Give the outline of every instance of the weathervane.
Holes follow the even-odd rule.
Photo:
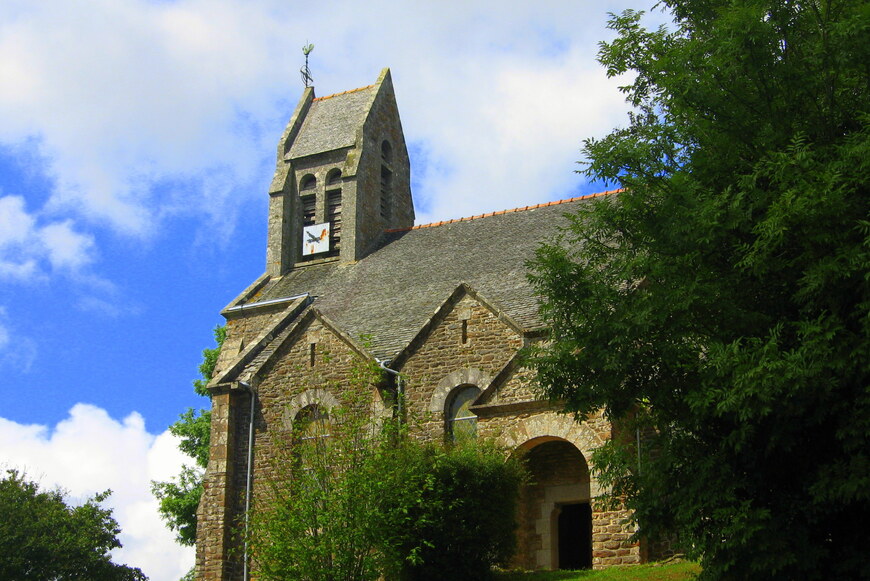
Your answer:
[[[301,76],[305,87],[310,87],[313,81],[309,67],[308,62],[308,58],[314,47],[314,44],[307,44],[302,47],[302,51],[305,56],[305,62],[304,66],[300,70]]]

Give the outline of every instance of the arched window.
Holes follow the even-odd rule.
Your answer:
[[[392,147],[389,141],[385,140],[382,142],[381,149],[382,159],[384,162],[391,163],[392,159]]]
[[[450,440],[457,441],[476,437],[477,429],[477,417],[469,408],[482,392],[478,387],[471,385],[464,385],[455,388],[447,399],[445,411],[446,425],[446,431]]]
[[[341,170],[337,168],[334,168],[327,173],[326,184],[327,186],[340,185],[341,183],[341,176],[342,178]]]
[[[312,444],[320,446],[324,444],[326,439],[330,437],[330,424],[328,410],[317,404],[310,404],[299,411],[293,421],[293,425],[296,441],[301,444]]]
[[[300,191],[315,190],[317,183],[316,177],[312,174],[306,174],[300,181]]]

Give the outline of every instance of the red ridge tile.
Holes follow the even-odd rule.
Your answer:
[[[515,208],[491,212],[468,217],[461,218],[418,225],[408,228],[387,229],[386,232],[391,233],[434,227],[457,222],[469,221],[509,213],[531,210],[538,208],[568,203],[581,200],[599,197],[612,194],[621,193],[624,189],[620,188],[591,194],[583,196],[579,196],[561,200],[552,201],[535,205]],[[363,88],[346,91],[346,93],[362,90],[370,87],[361,87]],[[336,95],[320,98],[325,99]],[[345,94],[340,92],[338,95]]]

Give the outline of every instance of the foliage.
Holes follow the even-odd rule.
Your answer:
[[[634,108],[629,125],[600,140],[585,141],[586,175],[622,183],[626,192],[583,207],[558,244],[542,247],[532,267],[532,280],[543,298],[543,312],[552,329],[552,342],[532,356],[545,393],[579,415],[601,407],[623,432],[592,458],[601,479],[626,499],[645,535],[676,532],[688,553],[703,558],[704,579],[869,578],[870,568],[859,533],[870,514],[870,465],[867,443],[870,432],[870,276],[868,81],[870,5],[860,1],[668,0],[661,4],[675,16],[673,29],[646,30],[631,10],[611,19],[617,38],[601,45],[600,59],[611,75],[633,72],[633,81],[623,89]],[[633,448],[635,430],[647,436],[641,451]]]
[[[405,466],[400,483],[410,482],[417,492],[413,499],[393,497],[382,514],[387,520],[385,529],[394,533],[388,539],[404,557],[403,578],[416,581],[437,581],[443,579],[476,581],[490,578],[493,565],[505,565],[514,553],[516,542],[516,513],[519,491],[525,477],[524,466],[515,458],[506,460],[504,452],[489,444],[470,441],[446,448],[407,441],[402,451],[393,457],[402,464],[394,469],[400,474]],[[393,522],[397,516],[402,522]]]
[[[172,480],[164,482],[152,482],[152,492],[160,502],[160,514],[167,523],[170,529],[176,531],[176,540],[183,545],[194,545],[196,538],[196,512],[202,492],[202,473],[208,464],[211,415],[211,410],[190,408],[180,415],[180,419],[169,427],[171,433],[180,438],[179,448],[195,461],[195,467],[183,466],[180,474]],[[205,397],[209,396],[207,385],[212,378],[219,354],[226,337],[226,326],[217,326],[213,331],[216,347],[203,349],[203,360],[199,367],[201,378],[193,381],[195,394]]]
[[[197,394],[204,397],[210,396],[207,386],[212,378],[220,353],[221,348],[226,338],[226,326],[221,325],[215,327],[213,331],[216,347],[204,349],[202,353],[203,357],[203,361],[198,367],[201,378],[193,381],[194,389]],[[192,456],[197,457],[195,454],[188,454]]]
[[[112,563],[109,551],[122,546],[116,537],[120,531],[110,509],[104,509],[99,505],[110,495],[109,491],[98,494],[79,506],[67,506],[64,493],[59,490],[46,491],[14,470],[8,470],[0,482],[0,551],[0,578],[21,581],[96,579],[108,581],[144,581],[148,578],[138,569]]]
[[[563,571],[505,572],[499,573],[496,577],[497,581],[689,581],[696,578],[701,569],[696,563],[688,562],[679,562],[670,564],[661,564],[643,565],[628,567],[613,567],[601,570]]]
[[[378,427],[369,414],[373,404],[373,392],[381,376],[375,364],[360,361],[355,366],[354,376],[342,390],[342,405],[330,409],[312,408],[312,414],[295,422],[290,440],[282,440],[279,434],[274,435],[277,455],[271,459],[274,476],[268,483],[268,495],[258,499],[252,512],[249,539],[255,569],[263,579],[294,579],[316,581],[378,579],[381,562],[375,548],[377,538],[372,526],[377,499],[386,492],[387,479],[369,478],[368,466],[377,445]]]
[[[408,436],[408,426],[390,418],[373,418],[373,398],[382,375],[375,363],[357,360],[350,382],[340,385],[341,405],[307,416],[307,420],[296,421],[291,439],[275,433],[275,444],[281,451],[273,460],[267,495],[257,500],[251,521],[249,540],[257,573],[262,579],[320,581],[380,579],[485,579],[492,565],[503,562],[511,555],[514,543],[514,508],[523,470],[517,462],[506,462],[504,455],[493,447],[472,445],[450,448],[420,442]]]
[[[184,545],[192,546],[196,539],[196,512],[203,489],[202,484],[202,472],[185,464],[176,478],[164,482],[152,481],[152,493],[160,500],[159,509],[160,515],[166,522],[170,529],[176,531],[176,541]]]

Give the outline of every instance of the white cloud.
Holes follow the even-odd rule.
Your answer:
[[[424,173],[419,194],[431,203],[423,215],[422,220],[461,216],[525,205],[569,196],[583,180],[575,174],[582,137],[601,135],[617,123],[625,111],[618,101],[596,97],[602,94],[615,95],[617,82],[605,78],[604,72],[588,63],[587,47],[577,47],[547,64],[532,61],[516,62],[486,72],[486,89],[476,88],[476,94],[470,91],[449,105],[448,114],[460,118],[462,123],[435,123],[443,129],[432,139],[437,146],[437,167]],[[475,128],[465,131],[462,126]]]
[[[118,1],[88,0],[80,2],[6,2],[0,12],[0,83],[6,88],[0,96],[1,140],[14,143],[36,135],[57,183],[49,208],[106,224],[128,234],[148,235],[165,205],[178,205],[180,199],[205,215],[221,210],[223,200],[202,188],[172,184],[176,180],[190,180],[227,166],[233,167],[233,179],[250,180],[250,166],[260,158],[256,141],[236,133],[237,115],[246,113],[252,92],[268,92],[275,63],[263,58],[269,41],[277,39],[277,31],[262,9],[249,10],[242,2],[183,2],[159,4],[136,0]]]
[[[254,196],[264,196],[276,142],[301,90],[296,72],[302,60],[299,48],[308,40],[317,44],[311,62],[320,95],[371,83],[382,66],[392,66],[408,139],[428,152],[430,164],[417,169],[424,179],[419,201],[429,208],[423,218],[442,218],[447,213],[495,209],[561,196],[569,188],[581,138],[610,127],[624,112],[622,98],[594,60],[608,10],[622,9],[621,2],[505,1],[496,6],[483,0],[426,4],[396,1],[289,3],[284,0],[184,0],[157,3],[144,0],[84,0],[80,2],[7,0],[0,10],[0,142],[13,144],[36,138],[56,187],[46,208],[63,216],[106,224],[125,234],[148,236],[168,216],[193,213],[213,223],[232,224],[236,211]],[[223,186],[213,187],[215,175]]]
[[[128,315],[140,315],[142,312],[142,308],[138,303],[127,301],[119,301],[113,295],[109,300],[105,300],[96,296],[86,295],[79,298],[76,305],[80,310],[95,313],[106,317],[115,318]],[[118,293],[111,293],[114,295]]]
[[[72,229],[71,220],[50,224],[40,229],[40,236],[47,253],[48,258],[53,267],[57,269],[64,268],[76,270],[89,263],[92,259],[92,250],[94,246],[94,242],[91,236],[79,234]]]
[[[28,372],[36,358],[37,354],[36,344],[31,338],[23,336],[16,336],[15,332],[7,322],[7,312],[5,306],[0,306],[0,369],[8,366],[22,373]]]
[[[0,197],[0,279],[11,279],[28,280],[44,274],[45,269],[49,266],[55,271],[77,272],[94,260],[94,240],[92,236],[75,231],[71,220],[51,221],[43,225],[36,216],[28,212],[24,198],[20,196],[8,195]]]
[[[179,546],[174,541],[174,536],[164,525],[157,512],[157,503],[150,493],[150,480],[164,480],[177,473],[187,458],[178,450],[175,438],[168,431],[156,436],[146,431],[143,418],[135,412],[120,421],[112,418],[103,409],[85,404],[77,404],[70,410],[68,418],[58,423],[53,429],[43,425],[25,425],[0,418],[0,463],[10,467],[24,469],[31,478],[38,479],[44,487],[60,486],[80,501],[108,488],[114,492],[104,505],[111,507],[122,531],[119,538],[124,546],[112,555],[115,562],[140,567],[152,581],[175,581],[193,565],[193,548]]]

